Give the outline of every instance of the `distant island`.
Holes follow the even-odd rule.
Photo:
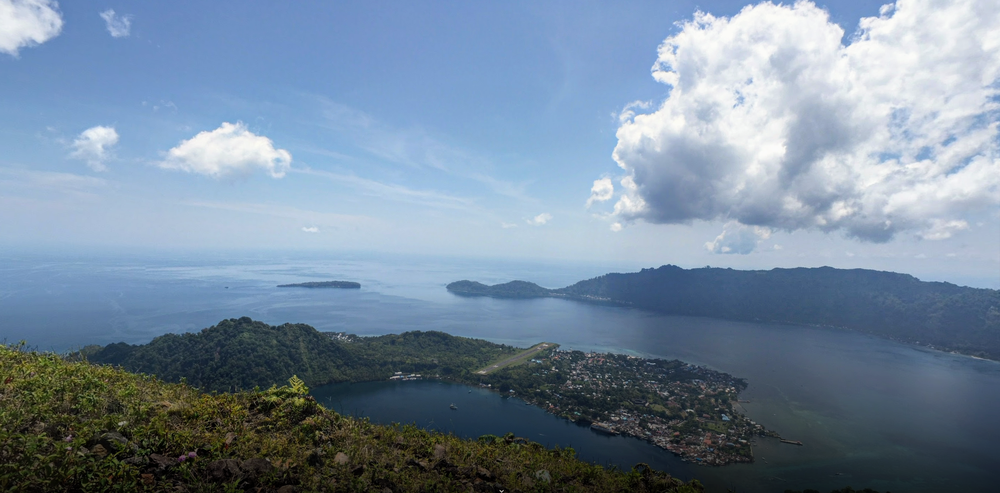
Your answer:
[[[489,286],[478,282],[463,280],[448,284],[446,288],[448,291],[458,295],[467,296],[486,296],[502,298],[534,298],[552,296],[556,294],[554,290],[547,289],[530,282],[520,281],[513,281],[506,283]]]
[[[360,289],[361,287],[360,283],[349,281],[324,281],[320,282],[310,282],[287,284],[278,285],[277,287],[282,288],[298,287],[303,288],[326,288],[349,289]]]
[[[826,326],[851,329],[894,340],[978,357],[1000,360],[1000,291],[965,287],[943,282],[925,282],[906,274],[861,269],[809,268],[777,269],[766,271],[746,271],[718,268],[685,269],[672,265],[631,273],[611,273],[558,289],[548,289],[529,282],[517,281],[490,286],[467,280],[447,284],[447,290],[457,295],[508,298],[558,297],[590,302],[609,303],[635,307],[672,315],[709,317],[745,321]]]

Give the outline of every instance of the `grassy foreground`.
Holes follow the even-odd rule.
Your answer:
[[[23,346],[0,346],[0,491],[411,491],[625,491],[702,492],[702,486],[695,481],[687,484],[640,464],[628,472],[607,469],[575,459],[573,449],[551,450],[519,438],[486,436],[474,441],[425,431],[410,425],[383,426],[339,415],[315,403],[302,381],[293,376],[288,385],[261,391],[206,394],[184,384],[166,384],[152,376],[131,374],[111,367],[66,361],[57,355],[24,350]]]

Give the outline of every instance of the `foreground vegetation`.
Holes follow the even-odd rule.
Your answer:
[[[154,377],[25,350],[22,346],[0,346],[0,491],[342,491],[639,491],[702,492],[698,482],[686,484],[641,464],[627,472],[606,469],[576,460],[572,449],[550,450],[520,438],[484,436],[477,442],[425,431],[412,426],[381,426],[343,416],[323,408],[310,397],[306,385],[295,376],[284,386],[238,393],[203,393],[185,384],[167,384]]]

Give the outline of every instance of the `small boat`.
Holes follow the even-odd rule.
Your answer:
[[[784,439],[780,439],[780,442],[783,443],[794,445],[802,446],[803,445],[801,441],[797,441]]]
[[[450,409],[453,410],[457,410],[457,406],[453,403],[450,405]]]

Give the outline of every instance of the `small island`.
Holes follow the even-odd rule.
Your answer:
[[[535,298],[553,296],[553,290],[547,289],[530,282],[516,280],[504,284],[488,285],[473,281],[465,280],[450,283],[445,287],[448,291],[454,294],[464,296],[483,296],[503,298]]]
[[[321,282],[309,282],[279,285],[276,287],[283,288],[295,287],[304,288],[326,288],[349,289],[360,289],[361,287],[360,283],[349,281],[323,281]]]

